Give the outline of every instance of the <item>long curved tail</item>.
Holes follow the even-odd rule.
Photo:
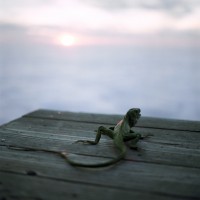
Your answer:
[[[89,164],[85,163],[81,163],[74,161],[67,156],[69,155],[65,152],[62,152],[53,150],[41,149],[29,147],[25,147],[10,145],[6,146],[10,149],[22,149],[26,151],[38,151],[52,153],[59,155],[65,159],[68,163],[74,166],[85,167],[89,167],[93,168],[102,167],[108,166],[114,164],[118,162],[125,157],[126,151],[126,146],[122,143],[123,145],[118,146],[116,143],[116,145],[120,151],[120,154],[115,158],[109,161],[100,163]]]
[[[111,160],[105,162],[99,163],[93,163],[95,164],[87,163],[89,164],[85,163],[80,163],[73,160],[68,157],[63,151],[62,156],[63,157],[64,157],[68,163],[74,166],[83,167],[97,168],[98,167],[105,167],[111,165],[112,165],[118,162],[124,158],[126,154],[126,145],[125,147],[124,143],[120,143],[122,144],[120,146],[116,145],[116,147],[120,150],[120,154],[115,158]]]

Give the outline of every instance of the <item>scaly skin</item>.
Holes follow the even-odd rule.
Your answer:
[[[120,153],[117,158],[114,158],[114,159],[107,162],[91,164],[88,164],[76,162],[66,157],[67,161],[71,164],[76,166],[87,167],[102,167],[114,164],[116,163],[125,157],[126,153],[126,147],[124,142],[127,141],[132,140],[132,143],[130,147],[134,149],[137,149],[136,143],[137,143],[139,139],[143,139],[145,137],[143,137],[139,134],[134,133],[131,129],[137,122],[141,115],[140,113],[140,109],[138,108],[131,108],[126,114],[122,120],[114,127],[110,127],[109,129],[102,126],[99,127],[97,133],[95,140],[96,141],[83,140],[79,140],[76,142],[81,142],[85,144],[90,144],[95,145],[99,143],[102,134],[105,135],[109,136],[114,141],[114,145],[119,149]]]

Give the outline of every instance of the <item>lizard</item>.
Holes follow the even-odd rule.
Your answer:
[[[139,140],[149,136],[150,135],[143,136],[139,133],[135,133],[131,128],[134,127],[141,115],[140,112],[142,111],[138,108],[133,108],[128,110],[128,111],[122,120],[117,123],[116,126],[108,128],[101,126],[98,128],[96,136],[95,141],[85,140],[79,140],[74,143],[80,143],[95,145],[99,143],[102,134],[105,135],[109,136],[113,140],[114,144],[118,149],[120,153],[117,157],[109,161],[101,163],[89,164],[85,163],[81,163],[71,160],[68,156],[67,152],[63,151],[50,150],[39,148],[28,147],[24,147],[12,145],[6,145],[8,148],[17,150],[32,151],[38,151],[52,153],[56,154],[64,158],[70,164],[74,166],[83,167],[102,167],[115,164],[124,158],[126,154],[126,147],[125,142],[131,140],[130,148],[134,149],[138,149],[136,145]]]
[[[131,128],[134,127],[141,115],[140,112],[141,112],[140,108],[133,108],[128,110],[128,111],[122,120],[118,122],[116,126],[108,128],[101,126],[98,128],[96,136],[95,141],[85,140],[79,140],[75,142],[77,143],[82,142],[80,143],[95,145],[99,143],[102,134],[107,136],[113,139],[114,145],[119,149],[120,153],[117,157],[109,161],[101,163],[89,164],[82,163],[76,162],[68,158],[68,162],[73,165],[83,167],[102,167],[114,164],[118,162],[124,158],[126,154],[126,147],[125,142],[131,140],[132,140],[132,143],[130,144],[130,148],[134,149],[138,149],[136,145],[139,140],[149,136],[150,135],[143,136],[139,133],[135,133]]]

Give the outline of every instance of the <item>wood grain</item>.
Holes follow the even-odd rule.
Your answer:
[[[0,127],[0,199],[119,199],[123,198],[130,199],[200,199],[200,147],[199,143],[200,139],[200,122],[185,121],[179,120],[147,118],[143,118],[133,130],[142,134],[154,134],[147,139],[141,140],[138,144],[139,150],[135,151],[128,149],[125,159],[116,165],[97,169],[74,167],[70,165],[62,158],[56,154],[39,151],[28,151],[22,148],[27,148],[42,149],[68,152],[73,159],[77,159],[82,162],[102,162],[114,158],[118,153],[114,147],[112,140],[103,135],[99,144],[95,146],[73,143],[77,140],[84,139],[89,139],[93,140],[96,136],[94,131],[99,125],[112,126],[123,116],[117,115],[106,115],[64,112],[44,110],[38,110]],[[7,148],[10,146],[23,147],[21,148]]]

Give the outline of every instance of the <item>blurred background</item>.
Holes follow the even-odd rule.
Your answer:
[[[193,120],[200,120],[200,0],[100,0],[0,0],[0,125],[27,113],[40,108],[67,111],[100,113],[123,114],[131,107],[140,107],[144,116]]]

